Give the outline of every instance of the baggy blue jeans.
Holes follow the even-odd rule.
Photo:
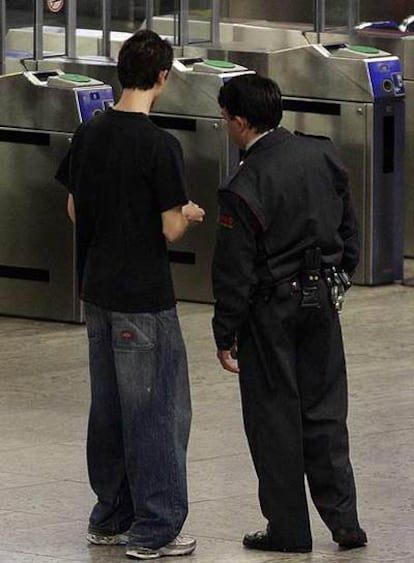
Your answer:
[[[191,407],[186,352],[175,308],[155,313],[123,313],[107,311],[90,303],[85,303],[85,315],[88,334],[91,388],[91,403],[88,428],[87,449],[88,472],[91,486],[98,498],[90,516],[89,531],[112,535],[129,530],[129,546],[141,546],[156,549],[168,543],[178,535],[187,516],[188,508],[186,469],[186,456],[191,418]]]

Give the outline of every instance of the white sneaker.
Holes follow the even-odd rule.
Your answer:
[[[97,533],[89,532],[86,537],[86,540],[90,543],[96,545],[126,545],[128,541],[128,535],[126,534],[103,535]]]
[[[142,547],[135,547],[127,548],[126,553],[128,557],[144,560],[156,559],[165,556],[179,556],[192,554],[196,547],[196,540],[188,536],[183,536],[179,535],[173,540],[164,546],[157,549],[154,549]]]

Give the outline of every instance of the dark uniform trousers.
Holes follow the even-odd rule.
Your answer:
[[[306,474],[312,499],[321,517],[332,532],[340,528],[358,529],[355,483],[349,456],[347,424],[347,381],[341,329],[338,316],[331,302],[325,282],[320,280],[321,307],[317,309],[300,308],[301,293],[276,289],[271,296],[257,298],[252,306],[250,316],[239,333],[238,354],[244,424],[253,460],[259,481],[259,496],[262,512],[269,522],[268,531],[275,544],[292,548],[312,545],[304,478]]]

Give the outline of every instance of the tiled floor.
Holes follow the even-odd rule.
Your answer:
[[[181,303],[179,310],[189,353],[194,414],[189,457],[190,514],[185,530],[199,539],[196,554],[184,559],[190,563],[254,563],[299,562],[325,563],[414,562],[414,288],[394,285],[377,288],[355,287],[349,295],[342,318],[348,359],[350,396],[350,425],[353,462],[358,485],[361,522],[368,532],[370,542],[367,548],[346,552],[338,551],[327,530],[312,509],[314,548],[313,554],[293,555],[247,551],[241,547],[240,539],[245,531],[257,529],[263,525],[256,497],[256,481],[242,429],[237,381],[235,377],[222,371],[216,361],[210,328],[211,306]],[[87,480],[84,449],[88,399],[87,351],[84,327],[0,317],[0,563],[115,563],[126,561],[123,548],[88,546],[84,539],[88,513],[93,501]],[[185,560],[169,558],[171,562]]]

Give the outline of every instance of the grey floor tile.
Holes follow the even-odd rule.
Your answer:
[[[352,447],[352,455],[356,460],[354,464],[356,473],[362,477],[366,477],[383,479],[387,479],[398,486],[399,482],[412,482],[414,490],[414,472],[412,468],[414,467],[414,441],[411,428],[410,429],[398,430],[388,433],[379,433],[361,437]],[[390,457],[395,461],[390,465]]]
[[[198,543],[197,550],[187,561],[191,563],[268,563],[272,556],[270,552],[263,552],[247,550],[242,547],[239,542],[226,541],[221,539],[200,537]],[[284,554],[280,554],[278,561],[285,563],[295,561],[299,563],[310,560],[306,556],[296,555],[293,560],[291,555]],[[179,563],[179,558],[173,558],[170,560]],[[186,563],[181,557],[180,562]]]
[[[28,408],[23,410],[19,409],[19,416],[16,417],[16,412],[12,412],[4,413],[0,407],[0,427],[4,435],[0,441],[0,451],[7,449],[23,448],[29,445],[46,445],[52,442],[69,443],[77,442],[82,443],[86,440],[86,430],[87,412],[85,408],[85,414],[79,415],[72,413],[61,412],[58,418],[56,415],[56,404],[51,407],[49,403],[48,408]],[[21,391],[16,391],[16,395],[21,406],[22,396]]]
[[[29,486],[42,484],[51,482],[51,480],[40,477],[35,476],[18,474],[14,473],[6,473],[2,472],[0,475],[0,491],[6,489],[12,489],[16,488]]]
[[[12,449],[4,453],[0,458],[0,472],[8,473],[13,472],[18,474],[35,476],[50,479],[68,479],[85,482],[87,481],[87,475],[85,453],[83,446],[52,443],[38,446],[33,446],[28,443],[26,447]]]
[[[257,498],[255,494],[246,495],[223,499],[197,502],[192,502],[189,516],[186,525],[186,529],[189,534],[198,537],[208,537],[223,540],[233,541],[241,545],[241,539],[246,532],[255,531],[264,527],[264,521],[261,516]]]
[[[78,482],[61,480],[43,484],[23,487],[10,488],[2,491],[0,496],[1,502],[1,509],[9,511],[22,512],[34,514],[53,516],[55,522],[65,521],[71,519],[81,519],[86,522],[91,508],[94,502],[94,497],[87,484]]]
[[[23,531],[27,532],[39,527],[50,525],[56,523],[56,514],[52,513],[51,514],[47,513],[19,512],[15,510],[0,510],[0,534],[2,539],[11,536],[13,539],[13,534],[18,531]]]
[[[202,500],[209,500],[216,499],[225,501],[225,499],[244,494],[255,493],[257,489],[257,483],[255,474],[251,462],[245,453],[214,458],[210,458],[200,461],[190,461],[188,465],[190,499],[194,502]]]
[[[24,553],[17,548],[12,551],[5,551],[0,548],[0,563],[57,563],[58,560],[53,556],[49,557],[45,557],[40,555],[36,555],[31,553]],[[72,560],[71,563],[81,563],[83,562]]]
[[[13,535],[13,541],[7,539],[3,542],[2,549],[11,551],[14,546],[18,546],[20,552],[34,554],[38,556],[51,557],[57,562],[71,560],[78,562],[107,562],[126,561],[123,547],[91,546],[85,541],[85,522],[79,521],[64,521],[57,523],[34,527],[29,531],[16,531]]]

